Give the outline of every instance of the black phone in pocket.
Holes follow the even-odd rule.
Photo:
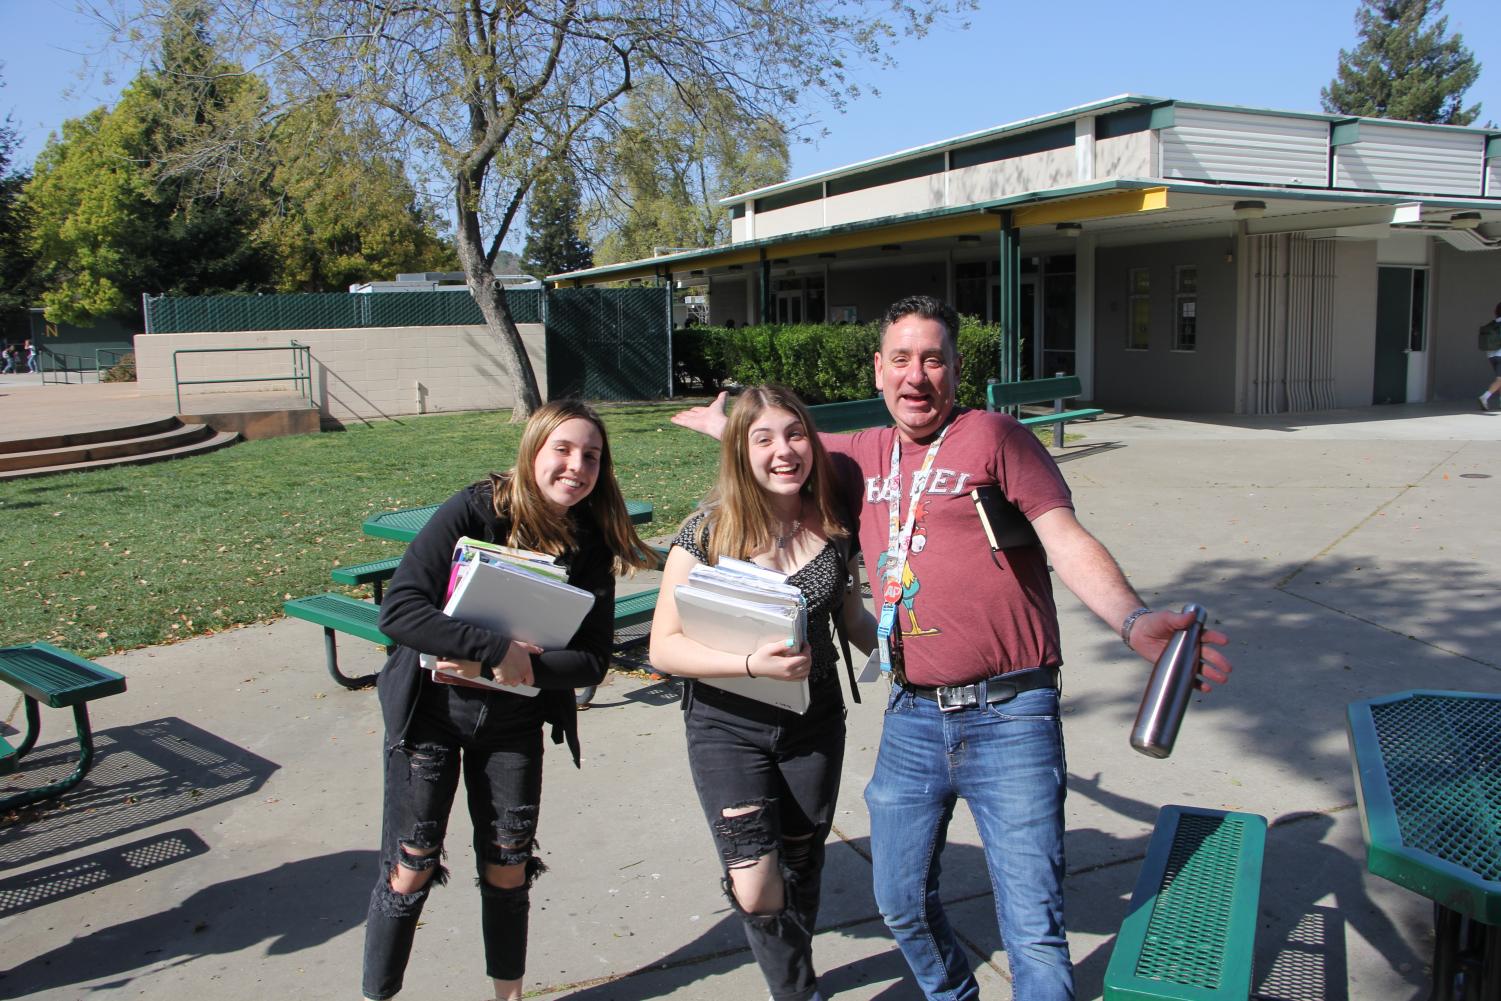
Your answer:
[[[969,493],[974,501],[981,524],[993,552],[1029,546],[1041,546],[1040,541],[1030,522],[1016,506],[1008,500],[998,486],[990,485],[976,488]]]

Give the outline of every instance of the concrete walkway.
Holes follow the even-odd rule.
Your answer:
[[[1067,664],[1069,930],[1082,998],[1095,998],[1157,808],[1166,802],[1256,811],[1270,819],[1255,982],[1260,999],[1422,998],[1426,991],[1430,904],[1366,873],[1343,724],[1347,701],[1415,687],[1496,691],[1501,683],[1495,624],[1501,545],[1501,418],[1444,406],[1366,410],[1293,421],[1121,417],[1092,424],[1060,455],[1083,520],[1108,544],[1150,603],[1202,602],[1233,640],[1234,682],[1194,705],[1173,758],[1158,762],[1130,752],[1126,739],[1147,669],[1064,590],[1058,590]],[[97,704],[100,763],[64,806],[0,830],[0,998],[357,998],[364,908],[376,871],[382,726],[372,693],[339,691],[326,677],[318,629],[285,621],[104,659],[129,678],[129,692]],[[686,767],[675,686],[613,673],[581,721],[586,763],[576,772],[562,753],[550,754],[540,833],[547,873],[535,890],[528,983],[540,996],[604,1001],[764,999],[766,991],[717,886],[717,865]],[[863,789],[875,759],[884,686],[868,686],[864,705],[850,706],[848,754],[817,945],[826,994],[853,1001],[917,999],[872,903]],[[473,859],[461,807],[447,843],[454,880],[431,897],[403,997],[485,997]],[[989,886],[970,816],[959,810],[944,860],[943,893],[989,1000],[1011,997]],[[65,716],[49,712],[42,744],[17,781],[30,783],[63,769]],[[346,638],[340,654],[351,674],[379,667],[379,650]]]

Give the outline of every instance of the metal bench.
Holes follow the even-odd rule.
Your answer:
[[[1105,412],[1097,408],[1065,409],[1064,401],[1082,395],[1081,380],[1076,376],[1057,376],[1057,377],[1006,383],[991,381],[987,387],[987,409],[994,411],[1005,409],[1018,410],[1022,405],[1053,402],[1053,413],[1019,417],[1020,424],[1031,427],[1050,425],[1054,426],[1054,447],[1062,448],[1064,443],[1064,423],[1073,420],[1093,420]]]
[[[327,593],[286,601],[283,610],[289,616],[312,622],[323,627],[328,671],[336,682],[349,690],[367,687],[375,683],[377,674],[351,677],[340,671],[337,660],[337,632],[346,632],[385,647],[389,653],[393,647],[392,641],[381,632],[378,625],[380,610],[378,605],[355,599],[339,593]]]
[[[1250,992],[1266,821],[1259,815],[1177,806],[1162,807],[1132,895],[1129,912],[1121,928],[1104,977],[1104,1001],[1144,1001],[1149,998],[1180,1001],[1245,1001]]]
[[[0,679],[18,689],[24,696],[27,732],[18,748],[0,740],[6,753],[0,754],[0,772],[14,771],[23,757],[35,747],[40,731],[39,704],[44,703],[53,708],[72,708],[80,751],[78,764],[66,778],[36,788],[23,790],[0,798],[0,811],[26,806],[55,797],[77,785],[92,767],[94,752],[87,702],[126,691],[125,678],[120,674],[44,642],[0,648]]]
[[[384,582],[392,577],[401,560],[400,555],[374,561],[333,568],[330,576],[335,582],[351,586],[361,586],[371,583],[375,605],[379,605],[382,601]]]
[[[845,432],[868,428],[888,426],[893,422],[883,396],[867,399],[814,405],[809,407],[818,432]]]

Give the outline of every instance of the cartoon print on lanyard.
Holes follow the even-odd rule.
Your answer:
[[[941,631],[936,628],[925,629],[920,626],[915,608],[915,600],[921,587],[920,580],[914,572],[910,558],[902,569],[900,581],[900,603],[908,618],[908,627],[900,631],[903,637],[935,635]],[[926,517],[929,505],[924,501],[917,502],[909,555],[921,554],[926,544]],[[888,550],[881,554],[877,562],[877,579],[883,579],[887,573],[887,565],[894,555]]]

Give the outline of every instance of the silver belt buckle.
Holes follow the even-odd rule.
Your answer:
[[[973,706],[977,704],[974,688],[971,684],[960,686],[937,686],[935,690],[938,706],[941,712],[947,713]]]

